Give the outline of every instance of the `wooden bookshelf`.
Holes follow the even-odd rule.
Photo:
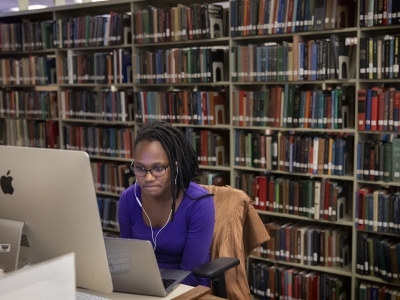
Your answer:
[[[347,295],[347,299],[359,299],[359,283],[363,281],[389,285],[400,290],[400,284],[384,281],[380,278],[359,274],[357,236],[367,234],[399,242],[400,234],[359,229],[356,192],[361,188],[371,187],[371,191],[386,189],[392,194],[399,191],[400,181],[370,180],[359,176],[358,158],[363,154],[357,146],[361,140],[386,141],[400,135],[400,131],[359,129],[358,90],[376,87],[392,87],[399,91],[399,76],[385,79],[385,69],[379,77],[373,71],[370,79],[363,78],[360,72],[362,68],[360,39],[366,37],[384,40],[386,35],[396,36],[400,29],[400,22],[392,25],[361,26],[360,16],[365,0],[356,0],[352,24],[342,28],[332,28],[328,24],[325,30],[315,30],[311,24],[293,25],[288,33],[289,26],[284,21],[282,27],[266,26],[262,29],[263,23],[247,27],[233,21],[253,23],[253,19],[232,19],[232,11],[223,10],[222,19],[225,31],[217,38],[206,38],[207,31],[203,32],[188,27],[173,36],[158,30],[157,35],[151,34],[151,26],[138,35],[137,18],[148,18],[150,14],[172,13],[177,14],[178,3],[197,10],[196,5],[210,2],[205,0],[160,1],[138,0],[115,0],[47,8],[42,10],[0,14],[0,24],[20,24],[25,19],[41,28],[43,36],[28,30],[23,37],[27,45],[14,50],[4,46],[0,47],[0,78],[5,70],[5,61],[15,60],[15,64],[22,64],[22,58],[37,57],[54,58],[57,83],[27,84],[16,79],[20,73],[10,75],[11,80],[0,82],[0,92],[57,92],[57,116],[45,118],[19,116],[14,111],[16,107],[4,107],[6,100],[0,105],[0,143],[12,145],[54,147],[63,149],[69,138],[68,126],[81,127],[82,132],[102,128],[132,131],[130,143],[143,123],[155,119],[170,120],[174,125],[184,131],[192,141],[205,132],[210,135],[217,132],[226,138],[224,147],[225,161],[219,165],[215,165],[214,153],[202,153],[206,161],[200,164],[201,180],[211,180],[223,175],[229,185],[241,188],[252,197],[257,207],[257,189],[253,189],[252,182],[263,176],[288,179],[294,182],[311,181],[314,189],[316,182],[337,182],[346,187],[346,216],[338,221],[324,219],[324,211],[319,219],[282,211],[258,209],[259,215],[266,223],[274,221],[298,224],[312,224],[313,228],[338,227],[350,233],[350,263],[345,268],[304,265],[252,255],[248,261],[248,276],[252,261],[280,267],[292,268],[344,277],[351,287]],[[334,141],[346,139],[347,156],[354,157],[347,162],[347,173],[340,175],[331,169],[330,173],[313,171],[313,166],[303,166],[308,172],[299,171],[290,152],[280,152],[280,138],[295,136],[302,137],[326,137]],[[72,111],[71,104],[62,97],[63,92],[70,90],[77,93],[126,92],[125,98],[118,98],[115,111],[108,107],[104,113],[125,115],[126,121],[79,117],[83,107],[77,107],[74,117],[62,117],[62,111]],[[216,117],[209,111],[201,121],[185,112],[185,118],[178,119],[179,112],[171,108],[172,114],[163,106],[162,101],[186,101],[179,93],[190,92],[191,112],[205,113],[194,108],[202,101],[203,92],[224,92],[225,121],[212,125]],[[339,112],[332,109],[319,115],[305,97],[324,100],[323,106],[341,105],[339,100],[326,99],[335,90],[334,98],[346,94],[348,111],[347,125],[333,119],[340,119]],[[331,64],[335,62],[334,50],[329,48],[334,37],[342,46],[347,37],[358,43],[344,47],[343,57],[349,57],[348,75],[342,78]],[[276,138],[276,161],[264,150],[253,152],[256,148],[251,142],[257,135]],[[218,76],[202,59],[212,56],[205,48],[214,49],[227,48],[223,54],[223,68]],[[93,163],[128,167],[131,161],[129,157],[114,157],[107,155],[89,155]],[[293,105],[296,97],[312,108],[298,108],[298,125],[289,126],[289,90],[293,90]],[[97,17],[109,15],[111,11],[119,15],[96,19],[97,24],[120,21],[122,30],[109,33],[107,40],[102,26],[90,23]],[[168,55],[173,55],[181,70],[166,76],[164,70],[156,69]],[[82,30],[73,38],[71,21],[91,24],[93,30]],[[94,59],[98,73],[94,73],[92,66],[86,64],[84,57],[93,57],[96,53],[104,58],[104,65]],[[28,126],[44,133],[49,142],[27,136]],[[98,198],[118,200],[119,192],[101,191],[97,189]],[[57,32],[50,41],[43,41],[47,30],[50,22]],[[238,132],[243,132],[249,142],[247,148],[236,143]],[[234,7],[238,2],[257,3],[252,0],[225,0],[227,6]],[[296,51],[303,54],[304,63],[288,57]],[[295,1],[307,3],[314,0],[275,0],[284,6]],[[264,52],[277,61],[263,64]],[[70,68],[73,64],[82,74],[76,78]],[[9,103],[21,105],[28,105],[18,97]],[[46,66],[39,66],[41,76],[48,76]],[[149,92],[158,92],[153,98],[139,98]],[[246,95],[245,100],[233,98],[235,92]],[[118,234],[118,229],[103,227],[110,234]],[[301,44],[309,50],[307,56],[297,47]],[[273,88],[281,88],[279,94],[272,100]],[[259,12],[252,3],[242,11],[252,10]],[[330,3],[338,2],[343,7],[345,0],[324,0]],[[113,59],[125,51],[130,53],[124,58]],[[336,164],[338,170],[345,165],[343,161]],[[272,164],[260,168],[261,161]],[[311,195],[311,206],[306,211],[316,206]],[[148,74],[140,73],[147,68],[152,70]],[[255,97],[255,93],[264,93],[268,90],[267,94]],[[192,65],[197,59],[204,64]],[[247,150],[247,156],[236,154]],[[261,4],[269,0],[256,0]],[[34,66],[30,66],[31,70],[38,72]],[[303,31],[295,26],[304,26]],[[132,99],[127,97],[132,90]],[[296,72],[291,68],[297,64]],[[117,148],[116,151],[130,151]],[[202,25],[196,21],[192,25]],[[2,31],[0,26],[0,44]]]

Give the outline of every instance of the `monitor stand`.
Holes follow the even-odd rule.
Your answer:
[[[17,270],[21,239],[24,222],[5,219],[0,218],[0,268],[4,269],[5,272],[9,272]]]

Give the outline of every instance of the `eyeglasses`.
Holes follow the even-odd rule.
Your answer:
[[[132,161],[130,168],[136,177],[142,177],[146,176],[147,172],[149,172],[155,177],[161,177],[165,175],[166,171],[166,170],[169,166],[170,165],[164,166],[157,166],[151,169],[148,169],[148,170],[142,167],[134,167]]]

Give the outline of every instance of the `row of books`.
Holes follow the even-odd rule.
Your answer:
[[[357,274],[374,276],[388,282],[399,283],[400,269],[400,243],[397,239],[393,239],[365,234],[357,234],[357,255],[356,270]]]
[[[253,258],[249,267],[249,285],[252,296],[256,299],[267,300],[290,299],[323,300],[350,299],[349,293],[350,289],[347,279],[343,277],[285,266],[278,266],[274,264],[265,262],[260,262]]]
[[[58,84],[83,84],[87,83],[108,84],[116,84],[131,83],[133,82],[132,71],[132,55],[130,51],[122,49],[117,49],[107,52],[79,53],[68,50],[66,56],[57,56],[57,62],[59,67],[57,71]]]
[[[359,57],[360,67],[360,79],[386,79],[399,78],[399,35],[386,35],[382,38],[372,37],[360,37],[360,53]]]
[[[400,24],[400,6],[398,1],[385,1],[384,4],[378,0],[360,0],[360,8],[359,23],[360,27],[384,26],[391,25]]]
[[[3,138],[3,142],[5,145],[26,147],[50,148],[59,149],[59,130],[58,123],[52,120],[40,121],[31,120],[23,119],[5,119],[5,138]]]
[[[228,172],[214,171],[210,171],[202,170],[199,176],[199,180],[200,184],[208,185],[223,186],[228,185],[229,183],[229,174]]]
[[[351,234],[349,228],[343,228],[323,225],[317,226],[313,224],[305,222],[297,222],[276,221],[265,224],[267,230],[271,238],[270,240],[261,245],[261,256],[272,260],[296,263],[303,265],[334,267],[344,268],[351,263]]]
[[[109,14],[92,16],[88,15],[79,17],[64,19],[60,19],[53,21],[52,35],[53,37],[53,44],[55,48],[69,48],[90,47],[99,46],[118,45],[131,44],[131,18],[130,14],[124,13],[118,13],[111,11]]]
[[[354,1],[336,0],[324,0],[322,1],[304,0],[235,0],[230,3],[231,19],[231,36],[238,36],[261,35],[286,33],[343,28],[354,26],[354,11],[356,7]]]
[[[99,91],[85,90],[64,90],[60,92],[60,115],[62,119],[79,119],[92,120],[115,121],[119,121],[123,122],[128,121],[133,121],[134,115],[133,93],[131,90],[123,91],[117,91],[103,90]]]
[[[222,166],[227,164],[229,161],[228,149],[229,150],[228,144],[229,132],[222,130],[197,130],[193,128],[185,128],[185,134],[187,138],[196,152],[198,156],[198,160],[200,165],[218,166]]]
[[[57,92],[22,91],[14,90],[0,90],[0,117],[14,117],[41,118],[46,119],[48,118],[53,119],[58,117],[58,113]]]
[[[214,46],[210,47],[198,47],[163,50],[159,50],[156,52],[139,52],[136,56],[135,83],[185,83],[208,82],[217,82],[227,80],[224,67],[228,64],[227,54],[228,54],[227,47],[223,46]]]
[[[353,99],[355,92],[354,86],[345,87],[337,87],[333,89],[321,90],[304,90],[298,85],[285,84],[284,86],[279,86],[266,87],[259,91],[254,91],[240,90],[232,92],[233,106],[232,119],[233,125],[240,126],[264,126],[293,128],[338,129],[354,127],[354,119],[350,113],[355,105]]]
[[[358,130],[373,131],[392,131],[396,132],[400,131],[400,91],[393,87],[373,87],[369,89],[358,89],[357,102]]]
[[[63,131],[64,143],[63,148],[69,150],[75,150],[86,151],[90,155],[109,157],[132,158],[133,152],[132,146],[133,148],[134,135],[133,128],[117,127],[84,126],[74,125],[63,125]]]
[[[396,288],[392,286],[383,285],[376,283],[375,283],[363,281],[359,284],[358,290],[359,300],[366,299],[381,299],[400,300],[400,288]]]
[[[98,207],[100,216],[101,224],[103,228],[107,228],[115,230],[119,230],[118,208],[119,203],[120,202],[115,199],[112,198],[98,197],[97,200]]]
[[[295,172],[307,174],[320,174],[344,176],[350,174],[352,169],[351,165],[353,161],[351,152],[354,147],[354,143],[353,136],[342,137],[338,135],[332,135],[312,133],[308,135],[284,133],[272,134],[265,134],[256,132],[240,130],[235,130],[235,165],[240,166],[264,168],[268,170],[277,170],[289,172]]]
[[[56,72],[56,62],[55,57],[49,56],[34,56],[30,55],[29,57],[17,58],[6,58],[0,59],[0,85],[36,85],[55,84],[57,83]]]
[[[135,178],[128,164],[121,164],[104,162],[92,161],[91,164],[92,173],[94,182],[95,190],[101,192],[106,192],[116,194],[120,194],[134,182]]]
[[[279,43],[275,42],[271,42],[261,45],[231,46],[231,75],[233,81],[238,82],[292,81],[313,80],[346,79],[355,78],[355,63],[353,60],[356,53],[356,47],[352,46],[346,47],[344,39],[332,34],[329,39],[320,39],[305,41],[299,35],[294,35],[291,42],[284,41]]]
[[[396,234],[400,234],[400,192],[392,193],[386,189],[373,190],[367,187],[358,189],[355,196],[356,205],[355,218],[355,225],[357,229],[378,232],[383,232]]]
[[[391,141],[371,140],[363,140],[358,142],[357,149],[358,156],[357,157],[357,179],[360,180],[394,182],[400,182],[400,169],[399,162],[400,138],[395,138]]]
[[[134,34],[135,41],[139,44],[155,42],[183,41],[188,40],[218,38],[226,36],[225,29],[226,14],[229,12],[220,5],[206,3],[204,4],[194,4],[186,5],[179,4],[175,7],[158,8],[150,5],[146,9],[138,11],[134,13],[135,35]]]
[[[137,105],[136,114],[136,121],[145,123],[158,120],[173,123],[203,125],[211,125],[228,124],[226,113],[227,114],[228,103],[226,92],[222,91],[197,91],[183,90],[179,91],[164,92],[150,91],[135,92],[135,96]]]
[[[0,23],[0,52],[28,51],[53,49],[53,28],[52,21],[44,21],[30,22],[25,20],[21,23],[11,23],[13,24]]]
[[[351,187],[349,183],[340,181],[323,179],[319,180],[315,179],[300,179],[285,177],[276,177],[274,174],[255,176],[251,183],[252,187],[252,191],[251,196],[254,200],[253,204],[256,209],[299,216],[317,220],[324,220],[337,221],[342,219],[348,215],[348,211],[346,198],[351,199]]]

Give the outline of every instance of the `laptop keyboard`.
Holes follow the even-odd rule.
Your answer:
[[[130,260],[129,251],[129,247],[121,244],[122,245],[113,245],[106,243],[106,249],[108,261],[110,272],[112,274],[129,272],[130,268],[130,267],[129,258]]]
[[[165,290],[166,289],[173,283],[177,280],[173,279],[162,279]]]
[[[79,300],[113,300],[109,298],[106,298],[94,295],[81,292],[77,291],[76,292],[76,299]]]

